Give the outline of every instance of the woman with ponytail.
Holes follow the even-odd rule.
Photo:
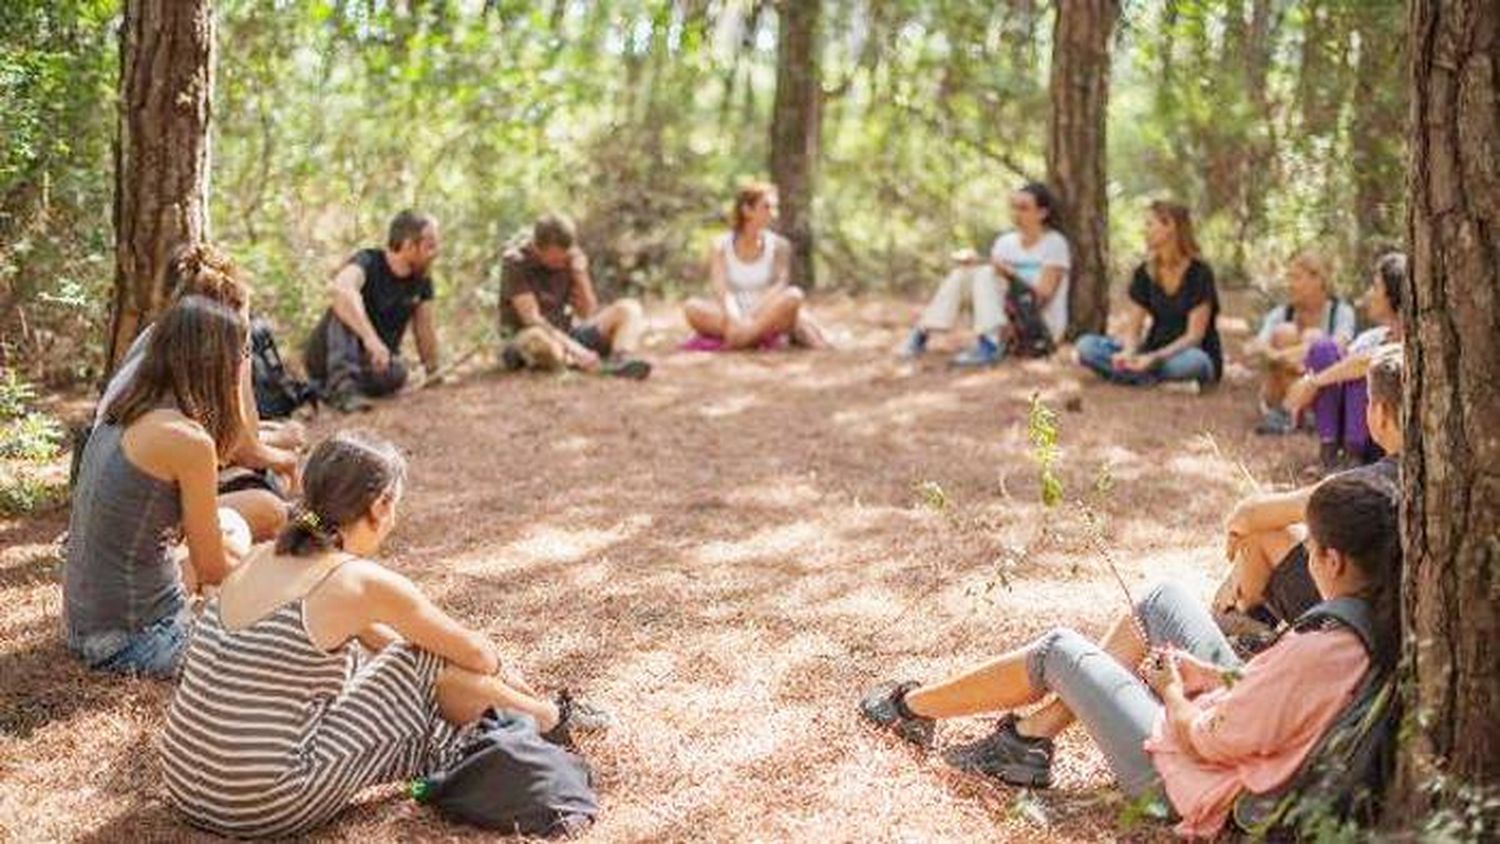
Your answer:
[[[338,433],[316,446],[304,470],[304,500],[272,546],[261,546],[207,604],[187,654],[180,685],[169,712],[161,756],[170,800],[197,825],[232,836],[287,836],[304,832],[334,817],[366,786],[409,779],[450,764],[460,749],[460,731],[491,707],[525,714],[549,740],[567,744],[572,731],[603,728],[605,719],[564,692],[544,698],[503,661],[495,644],[442,610],[408,579],[373,559],[395,526],[405,478],[405,463],[392,444],[363,433]]]
[[[1176,830],[1186,836],[1212,838],[1222,830],[1240,794],[1273,792],[1292,780],[1324,735],[1354,699],[1371,665],[1390,667],[1400,652],[1397,606],[1401,561],[1395,486],[1377,475],[1349,473],[1327,480],[1314,491],[1307,507],[1309,571],[1324,602],[1352,598],[1368,605],[1374,628],[1371,648],[1351,627],[1326,620],[1323,603],[1266,649],[1242,665],[1204,605],[1179,584],[1167,583],[1150,590],[1131,615],[1118,619],[1098,645],[1072,630],[1057,629],[984,665],[937,683],[884,683],[860,701],[861,714],[869,722],[923,748],[932,743],[938,719],[1007,711],[994,733],[944,753],[950,764],[1018,785],[1043,787],[1050,783],[1055,736],[1077,719],[1098,745],[1124,791],[1132,798],[1165,801],[1181,821]],[[1034,709],[1051,693],[1053,702]]]
[[[686,348],[708,350],[720,349],[741,350],[769,347],[785,337],[798,345],[813,349],[829,348],[826,332],[808,309],[803,291],[790,282],[792,243],[771,229],[778,211],[777,187],[768,183],[750,183],[738,191],[733,208],[731,231],[714,243],[709,259],[713,298],[695,297],[684,303],[684,318],[697,335]]]

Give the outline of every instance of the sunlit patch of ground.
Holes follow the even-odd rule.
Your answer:
[[[1255,482],[1287,482],[1313,451],[1307,440],[1255,440],[1253,388],[1238,382],[1201,397],[1134,392],[1098,384],[1061,362],[1021,362],[977,374],[949,372],[941,352],[913,366],[890,359],[911,308],[899,302],[825,305],[846,350],[817,355],[787,352],[740,356],[671,353],[672,335],[657,337],[657,375],[643,384],[475,373],[456,386],[415,394],[362,417],[321,423],[365,425],[394,438],[411,454],[411,483],[387,562],[411,575],[454,613],[491,633],[537,682],[575,687],[614,712],[619,727],[586,745],[599,777],[605,814],[586,840],[1117,840],[1121,804],[1098,754],[1077,730],[1063,737],[1055,789],[1031,795],[964,775],[866,730],[853,715],[858,693],[881,678],[937,678],[1062,623],[1098,634],[1124,600],[1089,541],[1086,519],[1072,502],[1046,512],[1025,435],[1028,400],[1038,392],[1060,413],[1062,478],[1068,502],[1087,498],[1133,590],[1161,577],[1179,577],[1206,596],[1220,569],[1220,525],[1229,505]],[[64,527],[61,514],[0,526],[0,840],[173,840],[196,837],[163,803],[153,741],[170,691],[160,684],[92,678],[71,661],[57,637],[60,596],[52,540]],[[388,788],[373,790],[318,839],[362,841],[480,835],[445,823]],[[943,742],[978,736],[989,722],[977,718],[943,726]],[[672,332],[676,318],[662,311],[656,324]],[[1092,493],[1102,474],[1113,484],[1108,494]],[[1129,832],[1164,838],[1162,828]]]

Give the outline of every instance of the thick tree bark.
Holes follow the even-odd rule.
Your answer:
[[[1433,804],[1426,788],[1441,775],[1458,782],[1495,786],[1500,765],[1500,583],[1500,145],[1500,5],[1493,0],[1411,0],[1408,49],[1411,97],[1408,184],[1408,225],[1412,261],[1407,314],[1408,347],[1405,431],[1408,445],[1403,460],[1403,524],[1406,571],[1404,602],[1412,675],[1408,700],[1411,737],[1403,743],[1398,796],[1408,818]]]
[[[1110,42],[1121,9],[1118,0],[1059,0],[1055,19],[1050,86],[1052,108],[1049,127],[1048,182],[1062,204],[1061,219],[1071,243],[1073,253],[1069,334],[1104,331],[1108,314],[1108,209],[1105,164]]]
[[[208,128],[213,77],[213,19],[210,0],[125,0],[121,28],[121,63],[114,219],[116,239],[115,288],[106,364],[112,370],[137,333],[163,307],[162,268],[173,246],[206,238],[209,147]]]
[[[777,83],[770,133],[770,173],[779,190],[781,205],[781,229],[793,244],[792,276],[794,281],[809,289],[815,285],[814,260],[814,233],[812,207],[820,133],[821,88],[819,18],[822,3],[809,0],[785,0],[777,5],[779,27]]]

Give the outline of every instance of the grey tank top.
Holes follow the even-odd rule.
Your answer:
[[[134,632],[179,611],[184,601],[180,570],[169,552],[181,528],[181,508],[177,483],[155,479],[130,463],[122,448],[123,428],[104,422],[95,428],[86,446],[73,495],[64,574],[65,625],[72,634],[81,635],[115,631]]]

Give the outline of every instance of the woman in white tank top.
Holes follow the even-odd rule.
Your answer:
[[[695,297],[684,305],[684,315],[690,327],[700,336],[721,342],[725,348],[738,350],[768,346],[786,335],[794,342],[810,348],[826,348],[828,344],[822,329],[807,310],[801,289],[789,284],[791,243],[768,228],[776,216],[777,202],[775,187],[761,182],[742,189],[735,200],[733,230],[715,242],[709,259],[713,298]]]

